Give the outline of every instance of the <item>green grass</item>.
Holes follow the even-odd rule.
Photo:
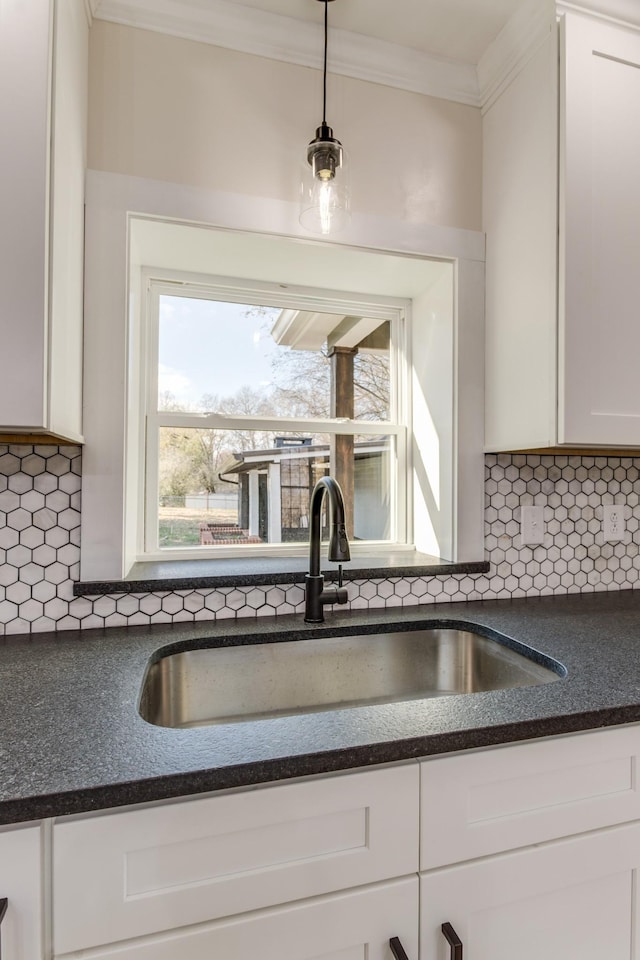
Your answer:
[[[237,511],[219,510],[205,511],[182,507],[171,507],[161,506],[159,512],[159,543],[161,547],[187,547],[200,545],[200,535],[199,530],[200,524],[205,522],[232,523],[237,522]]]
[[[168,519],[164,518],[160,518],[159,525],[159,539],[160,545],[164,547],[173,546],[186,546],[199,545],[199,526],[198,522],[192,520],[175,518]]]

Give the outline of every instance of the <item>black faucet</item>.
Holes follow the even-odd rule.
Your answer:
[[[350,559],[349,543],[346,534],[344,500],[339,484],[332,477],[323,477],[315,485],[310,502],[310,547],[309,572],[305,577],[305,622],[320,623],[324,621],[323,605],[335,603],[343,604],[348,601],[347,590],[341,586],[341,568],[338,588],[324,589],[324,578],[320,571],[321,525],[321,511],[324,495],[328,494],[330,505],[330,520],[331,532],[328,553],[328,559],[339,564]]]

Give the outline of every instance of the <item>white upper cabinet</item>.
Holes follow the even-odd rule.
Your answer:
[[[633,120],[640,115],[640,27],[617,25],[587,14],[570,12],[550,21],[521,59],[520,65],[486,109],[484,135],[484,211],[487,240],[487,368],[486,449],[493,450],[640,445],[640,387],[636,359],[640,352],[640,125]]]
[[[560,341],[559,442],[640,445],[640,380],[637,363],[640,347],[640,34],[567,14],[564,26],[564,66],[561,90],[564,103],[561,150],[564,170],[563,207],[560,258]]]
[[[23,0],[0,4],[0,121],[4,145],[0,189],[0,431],[46,433],[77,441],[81,439],[84,192],[86,141],[88,51],[88,21],[84,0]]]

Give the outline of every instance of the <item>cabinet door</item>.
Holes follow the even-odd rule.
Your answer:
[[[6,898],[8,902],[7,912],[0,928],[0,932],[3,960],[41,960],[42,917],[41,898],[41,856],[40,827],[35,826],[21,829],[13,829],[5,833],[0,833],[0,898]]]
[[[637,359],[640,353],[640,123],[640,34],[567,13],[564,26],[564,67],[561,83],[564,135],[561,140],[561,201],[559,383],[559,443],[640,445],[640,391]]]
[[[358,960],[393,960],[389,945],[390,937],[399,937],[410,960],[417,960],[418,940],[418,880],[416,876],[401,880],[266,911],[261,911],[194,927],[91,952],[92,960],[107,960],[110,956],[121,960],[210,960],[223,957],[229,960]]]
[[[49,308],[47,428],[50,432],[75,440],[82,440],[83,266],[84,260],[84,188],[86,161],[88,75],[88,40],[89,26],[83,0],[56,0],[54,7],[54,67],[52,97],[51,183],[50,193]]]
[[[2,131],[2,175],[0,179],[0,332],[2,347],[0,366],[0,427],[42,428],[45,412],[44,378],[46,365],[47,230],[48,177],[50,26],[50,0],[23,0],[19,3],[0,3],[0,124]]]
[[[0,183],[0,334],[3,349],[0,360],[0,428],[24,432],[49,432],[81,442],[81,411],[84,217],[84,182],[86,162],[86,127],[88,72],[88,24],[85,0],[21,0],[15,3],[0,2],[0,125],[4,142],[12,148],[3,150]]]
[[[468,960],[604,960],[636,960],[640,955],[640,938],[635,921],[639,905],[637,872],[640,867],[640,825],[633,825],[599,832],[507,855],[421,875],[421,957],[431,960],[448,960],[451,954],[440,928],[443,922],[450,922],[462,941]]]

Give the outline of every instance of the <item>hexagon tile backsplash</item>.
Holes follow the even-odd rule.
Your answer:
[[[350,581],[348,585],[351,609],[399,607],[427,602],[487,599],[634,588],[640,580],[640,459],[593,457],[489,455],[485,458],[485,550],[492,569],[485,575]],[[87,598],[73,597],[73,583],[79,576],[81,448],[50,445],[0,446],[0,635],[38,631],[259,616],[303,612],[303,592],[300,586],[238,587]],[[520,507],[532,503],[544,506],[545,543],[534,547],[522,546],[520,538]],[[626,531],[622,542],[605,543],[602,530],[603,504],[624,504]]]

